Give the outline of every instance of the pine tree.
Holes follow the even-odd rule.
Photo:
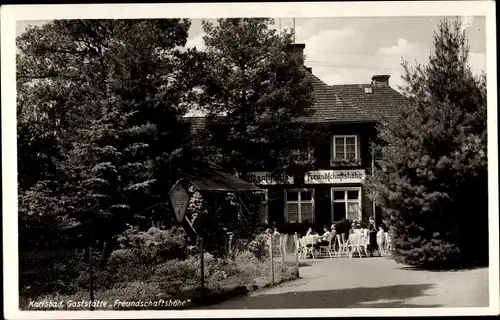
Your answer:
[[[200,86],[203,93],[200,105],[208,111],[209,126],[211,137],[209,144],[215,148],[216,161],[222,167],[231,172],[245,172],[259,170],[287,172],[291,174],[296,170],[300,170],[309,164],[307,157],[311,133],[298,119],[311,113],[310,108],[314,102],[311,84],[307,81],[301,58],[288,53],[294,34],[286,31],[279,35],[271,26],[273,19],[246,18],[242,19],[219,19],[217,24],[204,22],[207,64]]]
[[[40,106],[48,106],[44,112],[51,121],[63,124],[56,130],[60,141],[58,145],[65,159],[60,166],[64,173],[53,180],[69,199],[64,201],[63,213],[68,221],[77,220],[80,224],[74,231],[88,241],[109,239],[153,204],[166,202],[169,185],[176,179],[176,168],[190,167],[195,161],[188,124],[180,119],[190,107],[192,92],[191,80],[197,63],[195,50],[180,50],[186,44],[190,20],[172,19],[148,20],[64,20],[52,22],[39,28],[31,28],[17,40],[21,51],[18,68],[19,78],[25,88],[22,102],[24,113],[29,114],[32,109],[40,110]]]
[[[395,116],[379,128],[382,159],[369,184],[377,202],[384,210],[385,219],[393,233],[396,260],[403,263],[431,268],[454,267],[461,263],[486,262],[488,253],[488,227],[486,113],[486,92],[485,75],[474,76],[467,62],[469,50],[465,33],[461,32],[460,23],[443,20],[434,36],[434,51],[427,66],[419,65],[412,69],[404,62],[406,86],[402,88],[408,103],[399,107]]]

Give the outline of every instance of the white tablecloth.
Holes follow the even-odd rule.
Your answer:
[[[370,244],[370,240],[369,233],[367,235],[366,234],[367,238],[365,243],[365,237],[363,234],[354,233],[350,235],[349,234],[348,244],[351,245],[357,245],[358,243],[361,245],[365,244]],[[361,240],[360,238],[361,236]]]

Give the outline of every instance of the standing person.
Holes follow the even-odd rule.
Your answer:
[[[332,224],[331,227],[331,237],[333,245],[334,248],[335,246],[337,241],[336,238],[337,233],[335,224]]]
[[[380,256],[385,255],[384,249],[385,241],[385,233],[383,225],[379,225],[379,230],[376,235],[376,239],[378,248],[380,255]]]
[[[378,249],[380,253],[381,248],[382,247],[378,246],[377,233],[377,228],[375,222],[373,218],[370,218],[369,221],[369,225],[368,227],[370,240],[369,249],[370,254],[371,258],[373,255],[373,251]]]

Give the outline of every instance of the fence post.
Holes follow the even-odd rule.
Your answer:
[[[200,236],[199,238],[200,252],[200,267],[201,271],[200,276],[201,294],[202,298],[204,294],[204,257],[203,244],[203,240]]]
[[[269,246],[270,250],[270,254],[271,272],[271,285],[274,286],[274,273],[273,248],[273,234],[270,234],[269,240],[270,244]]]
[[[89,287],[90,301],[90,310],[93,311],[94,309],[93,305],[94,297],[94,290],[93,267],[92,247],[89,247],[88,251],[89,257]]]
[[[299,250],[298,243],[298,236],[297,232],[295,232],[294,237],[294,243],[296,268],[296,273],[297,279],[299,276],[299,253],[298,248]]]

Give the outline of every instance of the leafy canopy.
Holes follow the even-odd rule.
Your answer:
[[[207,61],[200,86],[202,93],[200,104],[208,113],[210,136],[209,144],[215,148],[216,160],[222,167],[239,172],[245,172],[264,169],[268,171],[291,171],[310,165],[306,156],[310,140],[310,133],[303,122],[296,120],[311,113],[310,108],[314,102],[311,85],[307,78],[302,58],[289,52],[293,37],[293,33],[286,31],[280,35],[271,26],[273,19],[245,18],[243,19],[219,19],[217,23],[204,22],[203,27],[205,32],[206,56]]]
[[[56,210],[46,210],[40,207],[27,206],[19,212],[28,214],[63,215],[66,222],[75,220],[80,224],[75,233],[84,234],[86,239],[108,238],[123,229],[124,225],[151,205],[164,201],[170,183],[176,179],[176,171],[171,169],[192,166],[196,158],[190,137],[189,125],[181,118],[192,105],[192,74],[198,63],[196,51],[182,49],[187,40],[190,21],[185,19],[147,19],[143,20],[57,20],[39,27],[30,28],[18,38],[19,53],[17,59],[19,145],[24,149],[19,155],[20,167],[28,168],[39,160],[37,177],[26,170],[19,179],[27,188],[48,179],[55,183],[47,183],[20,194],[31,198],[21,203],[43,203],[32,199],[41,199],[51,195],[56,199],[49,204],[59,206]]]

